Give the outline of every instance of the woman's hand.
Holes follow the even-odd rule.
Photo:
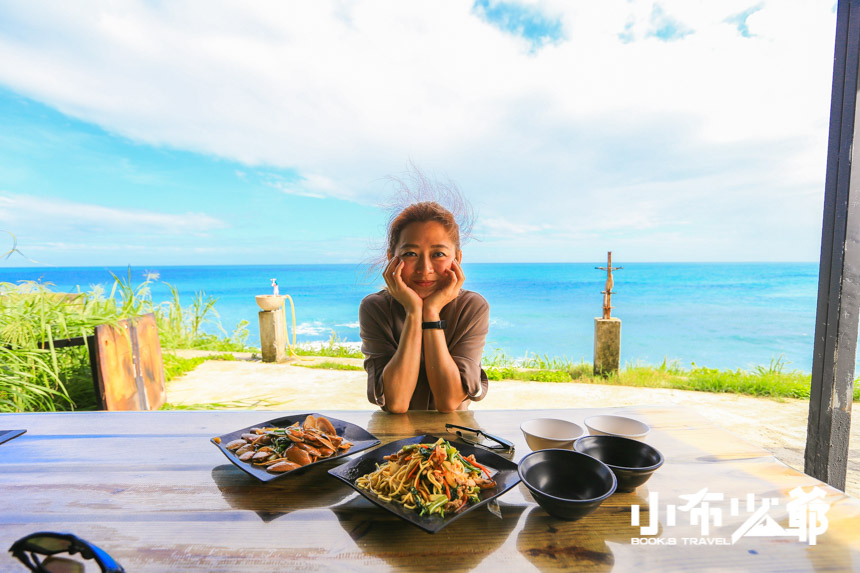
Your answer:
[[[423,301],[417,293],[405,283],[402,277],[402,271],[404,264],[400,257],[394,256],[389,262],[383,273],[383,277],[390,293],[395,299],[403,305],[407,313],[421,316],[423,305]]]
[[[428,321],[439,320],[439,314],[442,308],[457,297],[465,281],[465,277],[460,262],[454,259],[450,268],[446,273],[445,280],[439,289],[423,300],[423,320]]]

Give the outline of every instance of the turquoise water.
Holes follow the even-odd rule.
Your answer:
[[[615,275],[613,315],[622,319],[622,361],[652,364],[676,360],[684,367],[695,365],[722,368],[751,368],[781,356],[791,368],[811,372],[818,269],[818,263],[640,263],[626,264]],[[499,350],[516,359],[532,353],[591,361],[593,348],[593,319],[601,314],[605,273],[594,269],[597,264],[465,264],[466,288],[480,292],[491,304],[491,324],[485,353]],[[298,342],[327,341],[333,332],[349,342],[359,342],[357,307],[363,296],[378,289],[382,282],[367,279],[363,270],[353,265],[275,265],[271,266],[167,266],[130,269],[134,286],[143,281],[146,270],[161,275],[152,288],[155,302],[171,298],[165,282],[177,287],[184,305],[189,304],[196,290],[218,298],[216,306],[225,329],[230,333],[240,320],[249,320],[252,345],[259,342],[257,310],[253,295],[271,293],[270,278],[278,278],[281,294],[289,294],[295,302]],[[128,268],[40,268],[0,268],[0,282],[35,280],[52,283],[57,291],[89,290],[98,283],[109,292],[113,280],[109,271],[126,278]]]

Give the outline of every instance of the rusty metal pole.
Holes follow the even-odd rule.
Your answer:
[[[610,250],[607,254],[607,267],[596,267],[598,270],[607,270],[607,277],[603,293],[603,312],[601,318],[595,318],[594,331],[594,347],[593,370],[595,375],[607,376],[613,373],[617,373],[620,367],[621,319],[611,317],[611,295],[613,294],[614,280],[612,272],[624,267],[612,267],[612,254]]]

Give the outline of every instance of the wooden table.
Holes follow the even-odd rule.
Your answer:
[[[535,503],[522,483],[499,498],[501,519],[482,507],[432,536],[378,508],[325,472],[338,462],[327,463],[302,474],[262,484],[231,465],[208,440],[214,436],[293,412],[216,411],[120,412],[0,415],[0,429],[27,428],[27,433],[0,446],[0,571],[23,571],[5,550],[18,538],[39,530],[70,531],[108,550],[129,572],[204,571],[333,571],[342,570],[487,571],[620,570],[745,570],[754,571],[857,570],[860,566],[860,502],[778,462],[771,455],[681,408],[643,407],[616,410],[643,419],[654,428],[646,441],[663,452],[667,463],[638,491],[613,495],[594,513],[574,523],[551,518]],[[614,409],[461,412],[448,415],[422,412],[399,416],[367,411],[336,411],[327,414],[363,426],[385,442],[425,433],[443,435],[446,421],[480,427],[516,442],[516,460],[530,452],[519,430],[520,422],[537,417],[559,417],[582,424],[585,417]],[[755,506],[768,497],[775,502],[766,515],[782,528],[789,528],[789,492],[798,486],[811,493],[813,485],[823,490],[829,526],[813,546],[795,536],[742,536],[732,545],[731,537],[753,514],[745,512],[748,495]],[[708,494],[722,494],[722,501],[710,501],[711,516],[721,512],[722,526],[710,521],[708,535],[691,519],[696,512],[681,509],[704,487]],[[648,526],[655,514],[657,535],[643,536],[641,526]],[[633,505],[640,506],[640,526],[630,525]],[[658,493],[658,511],[649,506],[649,494]],[[731,515],[731,498],[739,499],[739,515]],[[675,506],[675,526],[669,522],[668,506]]]

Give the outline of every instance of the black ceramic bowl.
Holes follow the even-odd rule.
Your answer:
[[[523,457],[519,463],[518,471],[521,479],[541,507],[552,516],[568,520],[576,520],[592,512],[616,490],[617,481],[613,473],[606,465],[595,458],[572,450],[548,449],[534,452]]]
[[[651,446],[640,441],[624,437],[599,435],[579,438],[574,444],[574,450],[596,458],[608,466],[616,476],[618,484],[617,488],[619,492],[632,492],[639,486],[645,483],[651,476],[664,462],[664,458],[660,452]]]

